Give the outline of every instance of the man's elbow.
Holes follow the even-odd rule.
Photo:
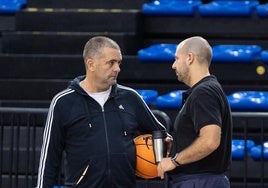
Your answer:
[[[219,146],[220,144],[220,140],[209,140],[207,143],[207,147],[210,152],[212,152],[216,150]]]

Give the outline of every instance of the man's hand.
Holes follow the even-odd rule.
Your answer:
[[[158,176],[162,179],[164,179],[164,176],[165,172],[170,171],[176,168],[176,167],[171,160],[171,158],[169,157],[167,158],[163,158],[159,163],[157,168],[158,172]]]

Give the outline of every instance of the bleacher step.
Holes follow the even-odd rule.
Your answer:
[[[85,44],[91,37],[99,35],[105,36],[109,37],[113,39],[118,43],[121,48],[123,54],[129,54],[136,55],[139,48],[139,42],[135,33],[127,33],[119,32],[121,33],[91,32],[53,32],[31,31],[12,31],[7,32],[2,32],[2,52],[5,53],[30,54],[77,54],[81,55]]]
[[[198,15],[196,16],[191,16],[187,17],[181,16],[142,16],[144,33],[148,36],[153,35],[158,36],[164,36],[172,38],[176,38],[181,36],[181,34],[189,36],[195,35],[199,35],[204,37],[225,38],[247,39],[250,38],[255,39],[268,38],[267,25],[268,18],[248,17],[232,17],[231,19],[228,17],[203,17]],[[160,27],[158,26],[165,25],[165,28]]]
[[[0,32],[3,31],[14,31],[15,29],[15,16],[13,15],[0,15]]]
[[[138,29],[139,9],[124,10],[126,9],[41,9],[29,8],[16,13],[16,30],[19,31],[66,31],[70,32],[74,31],[79,32],[133,32],[135,33]]]
[[[85,68],[84,61],[82,55],[64,55],[42,54],[0,54],[0,66],[2,67],[0,70],[0,78],[5,79],[71,79],[79,75],[85,74]],[[118,75],[122,76],[122,79],[130,79],[133,81],[138,77],[135,77],[136,71],[133,71],[136,66],[136,70],[143,69],[143,65],[139,63],[136,56],[123,55],[122,72]],[[139,73],[137,76],[145,74],[151,70],[146,70],[145,64],[143,73]],[[129,66],[132,70],[127,70]],[[155,66],[152,63],[151,67]]]

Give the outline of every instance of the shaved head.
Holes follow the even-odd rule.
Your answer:
[[[175,60],[172,66],[172,69],[174,69],[176,73],[178,80],[182,82],[191,87],[204,77],[210,75],[209,71],[209,67],[211,62],[212,56],[212,49],[208,42],[203,38],[199,36],[194,36],[189,38],[188,38],[179,43],[176,50],[175,55]]]
[[[212,57],[212,49],[209,43],[203,38],[199,36],[195,36],[184,40],[178,45],[178,49],[182,50],[184,54],[193,53],[197,59],[200,63],[207,63],[209,67]]]

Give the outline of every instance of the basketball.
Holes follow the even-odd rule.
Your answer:
[[[155,160],[153,148],[152,135],[150,134],[144,134],[135,138],[134,141],[136,148],[136,175],[144,179],[149,179],[156,178],[157,176],[157,165],[155,162]]]

